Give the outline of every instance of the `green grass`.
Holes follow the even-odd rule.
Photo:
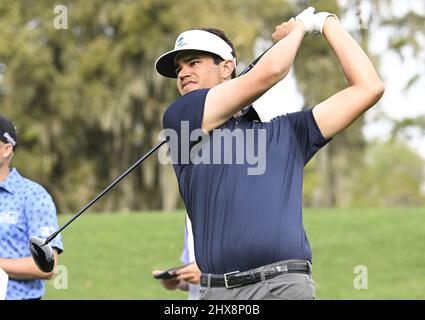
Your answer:
[[[425,208],[412,209],[312,209],[304,211],[304,222],[313,253],[313,274],[317,287],[317,299],[425,299],[425,258],[423,254],[425,243]],[[47,283],[45,299],[186,299],[186,292],[165,290],[151,275],[151,271],[156,268],[166,268],[178,265],[183,243],[184,213],[139,214],[87,214],[76,221],[62,233],[66,251],[60,256],[59,264],[66,267],[67,275],[67,289],[58,289],[53,286],[64,285],[65,274],[63,270]],[[367,266],[367,289],[355,289],[353,282],[356,276],[353,269],[359,265]],[[71,216],[60,216],[60,225],[68,220]]]
[[[313,265],[314,276],[317,286],[317,294],[319,299],[425,299],[425,258],[423,254],[425,245],[425,209],[361,209],[341,210],[335,209],[307,210],[304,220],[306,228],[313,251]],[[354,268],[358,265],[363,265],[367,267],[368,284],[367,290],[359,290],[354,288],[353,281],[358,274],[354,274]]]

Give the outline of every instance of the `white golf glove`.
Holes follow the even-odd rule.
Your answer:
[[[315,9],[314,7],[309,7],[296,16],[295,19],[304,23],[306,34],[322,34],[324,24],[328,16],[333,16],[338,20],[337,16],[328,12],[324,12],[314,13]]]

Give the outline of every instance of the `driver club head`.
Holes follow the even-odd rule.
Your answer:
[[[54,264],[55,260],[52,247],[43,240],[39,238],[35,237],[31,237],[29,240],[29,247],[34,261],[40,270],[47,273],[52,272],[54,268]]]

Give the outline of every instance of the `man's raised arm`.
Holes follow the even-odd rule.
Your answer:
[[[334,17],[329,16],[325,22],[323,30],[323,35],[335,53],[342,67],[343,71],[348,83],[348,87],[330,97],[313,108],[314,117],[323,136],[329,138],[346,128],[371,107],[380,99],[384,92],[384,86],[367,55],[349,34],[342,28]]]
[[[278,41],[271,49],[267,51],[261,59],[251,71],[240,77],[225,82],[210,89],[206,99],[202,127],[204,130],[209,131],[221,125],[243,108],[251,104],[268,90],[285,77],[289,72],[291,68],[297,52],[304,36],[304,24],[300,21],[293,20],[283,23],[277,27],[275,32],[285,30],[278,35],[273,37],[274,41]]]

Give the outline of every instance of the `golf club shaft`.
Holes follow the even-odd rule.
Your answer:
[[[164,144],[166,141],[166,139],[155,146],[147,153],[136,162],[106,188],[83,208],[71,218],[68,222],[55,232],[46,239],[45,244],[49,243],[52,240],[64,229],[90,207],[106,193],[118,183],[141,163],[147,158]],[[268,48],[258,57],[253,61],[252,61],[250,65],[242,71],[239,75],[240,76],[250,71],[257,63],[261,58],[269,49],[273,47],[274,44]]]
[[[252,60],[251,64],[240,73],[239,76],[243,75],[250,71],[258,62],[263,56],[266,52],[270,50],[274,45],[273,43],[271,46],[267,48],[264,52],[253,61]]]
[[[163,145],[167,140],[163,140],[155,146],[142,157],[138,160],[130,167],[120,176],[115,180],[99,194],[77,213],[64,225],[59,229],[48,237],[45,242],[45,244],[49,243],[52,240],[64,229],[90,207],[106,193],[117,184],[126,176],[132,171],[147,158]]]

